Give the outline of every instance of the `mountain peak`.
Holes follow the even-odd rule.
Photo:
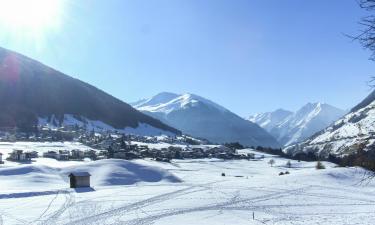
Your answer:
[[[177,94],[167,94],[157,95],[143,102],[142,104],[134,105],[137,109],[183,131],[185,133],[194,136],[204,138],[216,143],[240,142],[245,145],[252,146],[259,146],[278,147],[280,146],[275,139],[264,130],[257,125],[242,118],[216,103],[203,97],[191,93]],[[165,98],[167,96],[172,98]]]
[[[177,94],[168,92],[162,92],[146,100],[142,100],[132,104],[136,108],[141,111],[147,111],[163,113],[170,113],[184,108],[197,106],[199,104],[203,104],[209,107],[212,107],[223,112],[228,111],[228,110],[221,106],[207,99],[192,93]]]
[[[270,113],[258,114],[248,119],[256,123],[271,133],[281,144],[288,145],[297,142],[302,141],[317,132],[327,127],[333,122],[345,114],[345,111],[325,103],[319,102],[306,104],[294,113],[281,109],[275,111]]]
[[[285,148],[284,151],[290,154],[296,154],[300,152],[312,152],[322,157],[328,157],[329,155],[333,155],[341,157],[349,154],[353,154],[357,153],[358,149],[363,149],[370,152],[373,148],[375,128],[373,127],[375,115],[375,92],[371,93],[371,94],[344,116],[338,118],[327,127],[316,133],[303,142]],[[324,107],[326,109],[321,112],[326,112],[319,118],[328,118],[329,114],[327,109],[334,110],[338,108]]]

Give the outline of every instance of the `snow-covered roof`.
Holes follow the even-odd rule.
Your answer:
[[[80,177],[92,176],[91,175],[91,174],[87,172],[73,172],[69,174],[69,176]]]

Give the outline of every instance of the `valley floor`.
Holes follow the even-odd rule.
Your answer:
[[[335,168],[334,164],[323,162],[328,169],[316,171],[314,162],[302,162],[292,161],[292,168],[286,168],[287,159],[255,152],[258,159],[253,161],[224,161],[215,159],[199,160],[174,160],[172,164],[155,162],[150,160],[136,160],[121,167],[125,161],[114,161],[92,162],[87,168],[91,169],[96,166],[110,170],[107,164],[116,164],[119,168],[128,168],[127,172],[134,177],[146,169],[150,176],[130,182],[123,181],[125,185],[114,185],[119,178],[115,171],[108,171],[105,176],[113,176],[106,182],[94,180],[92,189],[69,190],[67,180],[60,173],[67,167],[83,167],[87,162],[68,163],[69,165],[45,159],[39,159],[31,165],[13,165],[0,167],[0,224],[97,224],[154,225],[174,224],[183,225],[278,224],[288,225],[323,224],[349,224],[354,225],[375,224],[375,182],[363,180],[365,171],[357,168]],[[272,158],[276,161],[272,168],[267,162]],[[284,172],[288,170],[290,175],[279,176],[279,172]],[[95,175],[99,170],[92,170]],[[154,176],[160,176],[156,180]],[[265,158],[261,159],[262,154]]]

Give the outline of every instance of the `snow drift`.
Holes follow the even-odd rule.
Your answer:
[[[92,175],[91,180],[91,185],[94,187],[100,186],[123,185],[130,185],[142,182],[147,182],[151,183],[160,182],[167,182],[174,183],[181,182],[180,179],[167,171],[163,169],[139,163],[132,162],[124,160],[117,160],[111,159],[79,164],[72,166],[61,168],[51,167],[43,165],[37,165],[30,164],[19,166],[0,168],[0,179],[2,182],[0,189],[1,191],[10,192],[17,190],[17,192],[25,190],[29,191],[61,189],[69,187],[68,182],[69,182],[68,175],[72,172],[88,172]]]

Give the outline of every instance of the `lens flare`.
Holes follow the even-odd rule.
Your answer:
[[[10,28],[19,32],[42,32],[47,29],[54,29],[61,23],[60,19],[62,12],[63,4],[63,0],[0,0],[0,25]]]

